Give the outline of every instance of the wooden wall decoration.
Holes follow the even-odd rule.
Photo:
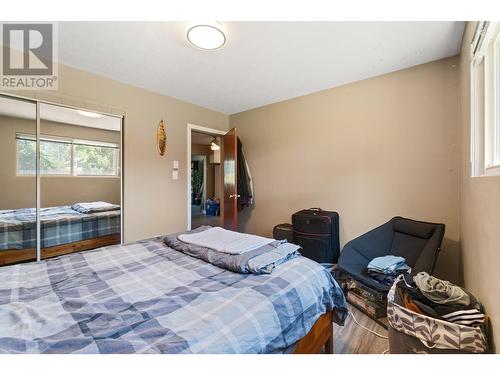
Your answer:
[[[166,147],[166,127],[164,124],[163,120],[161,120],[158,126],[157,131],[157,145],[158,151],[161,156],[165,155]]]

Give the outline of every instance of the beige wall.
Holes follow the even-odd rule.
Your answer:
[[[458,245],[459,236],[458,205],[459,168],[457,147],[458,137],[458,111],[459,99],[457,58],[450,58],[240,113],[230,116],[231,127],[237,127],[254,180],[255,192],[255,207],[244,210],[240,217],[241,227],[253,233],[270,235],[275,224],[289,221],[292,213],[302,208],[315,207],[338,211],[341,219],[340,226],[342,244],[397,215],[446,224],[446,237],[437,270],[438,274],[454,281],[460,281]]]
[[[470,115],[471,105],[469,76],[470,72],[470,44],[476,26],[476,22],[470,22],[467,26],[463,41],[460,63],[461,104],[461,164],[462,168],[460,205],[461,211],[461,246],[463,257],[464,279],[465,287],[478,297],[484,305],[491,320],[493,331],[493,338],[500,338],[500,302],[498,290],[500,283],[500,243],[498,237],[498,233],[500,226],[500,177],[496,176],[471,178],[470,149],[470,136],[471,130]]]
[[[35,178],[27,176],[17,176],[16,169],[16,132],[35,134],[35,120],[31,120],[0,116],[0,209],[14,209],[35,207]],[[51,176],[41,178],[41,207],[48,207],[73,204],[77,202],[101,200],[120,205],[120,178],[95,177]],[[47,135],[76,138],[80,139],[120,143],[120,133],[112,131],[45,121],[41,121],[41,133]]]
[[[187,179],[186,174],[187,152],[187,123],[225,130],[229,128],[229,119],[227,115],[149,91],[128,85],[87,72],[63,65],[59,66],[59,90],[55,92],[38,92],[20,91],[15,94],[31,97],[35,96],[45,100],[116,114],[125,114],[124,135],[124,201],[125,241],[129,242],[158,235],[179,231],[186,229],[187,203]],[[163,157],[158,154],[156,147],[156,131],[158,123],[163,118],[167,126],[167,152]],[[178,159],[180,167],[178,180],[172,180],[172,162]]]

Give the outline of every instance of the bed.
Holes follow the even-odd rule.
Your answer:
[[[343,323],[347,313],[343,293],[329,272],[317,263],[300,256],[283,263],[270,274],[255,275],[231,272],[168,247],[160,237],[129,244],[110,246],[106,248],[71,254],[40,262],[19,264],[0,268],[0,353],[307,353],[332,350],[332,322]]]
[[[70,206],[59,206],[41,209],[41,238],[42,258],[47,258],[78,251],[91,249],[120,243],[120,209],[87,213],[82,213],[75,210]],[[36,255],[36,212],[34,208],[13,210],[0,210],[0,265],[10,264],[35,259]]]

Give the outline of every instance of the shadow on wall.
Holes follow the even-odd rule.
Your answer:
[[[441,250],[438,257],[434,273],[436,277],[449,281],[455,284],[463,286],[464,282],[463,277],[463,271],[462,258],[459,243],[456,241],[450,239],[445,236],[442,243]]]
[[[238,212],[238,232],[246,233],[247,229],[248,223],[251,217],[251,214],[255,207],[254,205],[251,205],[242,210],[242,211]],[[262,235],[269,236],[269,234],[265,233],[267,234],[259,234]],[[272,233],[272,228],[270,228],[270,233]],[[256,234],[258,233],[253,233]]]
[[[488,353],[495,354],[496,352],[495,342],[494,337],[494,332],[491,319],[489,319],[488,322],[487,326],[488,336],[488,341],[489,349]],[[488,313],[487,310],[486,313]]]

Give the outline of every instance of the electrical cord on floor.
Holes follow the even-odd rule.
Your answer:
[[[360,324],[357,320],[354,315],[350,310],[349,313],[349,314],[356,324],[363,329],[383,339],[388,339],[388,337],[380,334]]]

